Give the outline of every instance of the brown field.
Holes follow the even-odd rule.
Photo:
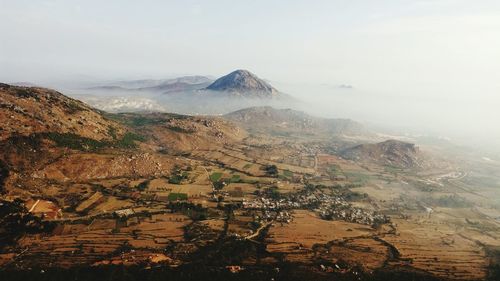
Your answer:
[[[193,154],[196,156],[208,159],[212,159],[224,163],[227,167],[255,176],[264,176],[266,175],[262,168],[265,165],[276,165],[281,171],[288,170],[294,173],[303,174],[313,174],[315,170],[311,167],[310,158],[308,161],[299,161],[301,160],[295,161],[298,165],[282,163],[275,160],[282,158],[279,156],[275,157],[272,161],[269,157],[259,158],[252,154],[250,157],[242,154],[243,153],[234,153],[234,151],[227,152],[225,151],[200,151]],[[304,162],[304,167],[299,165]]]
[[[231,234],[236,234],[242,237],[246,236],[253,233],[249,226],[249,223],[253,220],[252,217],[237,215],[235,215],[234,219],[228,221],[228,233]]]
[[[362,193],[366,193],[370,195],[374,199],[378,201],[386,201],[388,202],[392,200],[396,200],[403,194],[410,194],[416,196],[417,194],[415,191],[409,188],[405,188],[404,184],[399,183],[395,183],[389,184],[383,182],[377,181],[373,181],[368,184],[362,186],[362,187],[353,188],[350,190]]]
[[[108,179],[99,181],[95,181],[95,184],[97,184],[101,185],[106,188],[112,188],[116,186],[118,186],[127,182],[128,180],[125,178],[120,178],[116,179]],[[137,180],[133,180],[128,184],[131,186],[135,186],[141,182],[141,180],[140,179],[137,183]]]
[[[356,265],[368,272],[382,267],[388,258],[389,252],[387,246],[382,243],[371,238],[356,238],[352,239],[347,239],[338,243],[334,243],[328,248],[328,252],[326,254],[322,253],[323,258],[336,262],[342,261],[350,265]]]
[[[258,190],[254,184],[240,183],[231,183],[223,189],[229,192],[239,190],[245,195],[249,195],[253,194],[254,191]]]
[[[369,227],[363,225],[341,221],[328,221],[318,218],[317,215],[309,211],[298,210],[294,212],[293,222],[283,225],[276,223],[270,229],[269,234],[267,250],[271,252],[285,254],[285,260],[303,262],[312,262],[315,255],[314,250],[314,245],[325,245],[330,242],[335,241],[353,241],[357,238],[364,239],[365,244],[369,241],[372,248],[381,253],[380,244],[369,237],[375,234],[375,231]],[[348,251],[341,251],[344,255],[343,259],[347,259]],[[333,249],[340,253],[339,247],[332,246]],[[371,248],[364,252],[370,253]],[[357,258],[354,254],[351,258],[355,259]],[[385,258],[377,262],[383,262]],[[357,242],[358,244],[363,242]]]
[[[209,227],[209,228],[218,232],[222,232],[224,227],[224,220],[218,219],[208,219],[210,220],[205,220],[200,223],[204,224]]]
[[[296,183],[291,183],[287,181],[281,181],[276,184],[276,185],[281,193],[293,193],[298,192],[303,189],[304,184]]]
[[[231,155],[227,153],[220,151],[200,151],[193,153],[194,156],[199,157],[206,159],[210,159],[213,161],[218,161],[225,164],[227,167],[255,176],[264,176],[265,172],[261,169],[262,165],[249,158],[242,155]],[[252,167],[248,167],[249,164]]]
[[[212,191],[212,186],[210,185],[199,185],[188,184],[184,185],[172,185],[168,186],[171,187],[173,193],[186,193],[190,197],[208,196]]]
[[[85,211],[99,203],[104,201],[106,199],[105,198],[101,192],[96,192],[93,194],[88,198],[84,201],[79,204],[76,209],[77,212],[81,212]]]
[[[112,212],[116,210],[129,208],[133,206],[134,206],[134,202],[131,200],[124,200],[111,196],[107,196],[103,201],[103,202],[95,206],[92,210],[87,213],[90,215],[96,215],[102,213]]]
[[[364,236],[370,235],[374,233],[374,230],[367,226],[358,224],[341,221],[328,221],[320,219],[316,214],[310,211],[300,210],[296,210],[293,217],[293,221],[289,224],[281,226],[277,224],[270,229],[270,239],[278,243],[290,241],[300,241],[300,245],[307,248],[312,248],[313,245],[319,243],[326,243],[337,239]]]
[[[409,260],[412,267],[430,272],[438,276],[452,279],[475,280],[480,280],[484,278],[486,274],[487,261],[484,250],[474,241],[464,236],[455,228],[443,223],[433,223],[429,222],[421,223],[414,222],[398,219],[394,219],[398,230],[398,235],[387,235],[383,239],[395,246],[400,253],[402,258]]]
[[[167,179],[163,178],[157,178],[159,179],[154,179],[149,182],[147,190],[147,193],[156,194],[163,196],[167,196],[171,193],[186,193],[189,197],[193,197],[208,196],[212,191],[212,187],[210,183],[204,184],[170,184]]]

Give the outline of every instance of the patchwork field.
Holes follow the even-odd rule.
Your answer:
[[[24,249],[21,255],[16,257],[18,259],[22,257],[26,261],[25,266],[43,266],[49,264],[64,267],[95,263],[119,253],[125,247],[130,247],[152,251],[160,251],[170,244],[182,241],[184,232],[183,227],[190,223],[190,218],[177,214],[160,214],[147,218],[140,218],[136,217],[121,221],[114,219],[96,219],[84,224],[68,224],[54,229],[54,235],[48,236],[33,235],[22,238],[19,242],[19,247]]]

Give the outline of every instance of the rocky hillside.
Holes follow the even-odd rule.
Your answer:
[[[158,177],[170,174],[174,165],[183,165],[184,160],[177,158],[178,153],[187,153],[197,149],[205,149],[239,142],[246,136],[246,132],[224,119],[215,117],[196,117],[166,113],[136,114],[111,114],[96,110],[84,103],[49,89],[11,86],[6,84],[0,84],[0,169],[0,192],[30,198],[33,194],[56,195],[64,201],[67,183],[76,183],[87,184],[92,180],[122,177],[123,178]]]
[[[395,140],[388,140],[383,142],[372,144],[363,144],[350,148],[346,149],[341,152],[341,156],[347,159],[356,161],[376,163],[376,164],[396,167],[401,168],[415,168],[421,166],[420,152],[418,147],[414,144]]]
[[[13,86],[5,84],[0,84],[0,122],[2,125],[0,128],[0,141],[5,140],[14,135],[26,136],[38,133],[50,132],[69,133],[96,140],[110,140],[114,136],[124,134],[124,127],[115,122],[107,119],[100,112],[77,100],[72,99],[56,91],[43,88],[23,87]]]
[[[261,130],[269,132],[286,132],[309,133],[343,135],[354,135],[367,133],[361,124],[348,119],[329,119],[314,117],[300,111],[289,109],[277,109],[266,105],[261,107],[251,107],[240,110],[224,115],[225,118],[234,122],[250,130]]]
[[[208,86],[206,90],[229,93],[232,95],[253,98],[274,98],[278,96],[279,92],[267,82],[259,78],[254,74],[246,70],[236,70],[218,79]]]
[[[206,149],[226,144],[233,144],[240,141],[247,136],[246,131],[221,118],[215,117],[209,117],[191,116],[167,113],[159,113],[137,114],[124,113],[116,115],[122,122],[128,125],[132,129],[145,136],[151,141],[148,142],[159,150],[167,150],[173,152],[187,152],[196,149]]]

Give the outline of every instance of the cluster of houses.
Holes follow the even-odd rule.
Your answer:
[[[321,218],[329,220],[341,220],[368,225],[381,224],[390,222],[387,216],[368,211],[361,208],[355,207],[344,199],[340,194],[328,194],[321,192],[311,191],[307,191],[288,195],[290,196],[278,198],[267,197],[261,196],[251,201],[243,200],[242,205],[243,209],[263,210],[263,219],[268,220],[273,219],[280,222],[288,223],[292,220],[292,216],[289,210],[296,209],[309,209],[319,214]]]
[[[277,199],[262,197],[257,197],[256,199],[249,201],[243,198],[242,205],[243,209],[255,209],[270,210],[293,209],[301,208],[301,204],[298,202],[293,202],[289,200],[285,199]]]
[[[285,223],[289,223],[292,221],[293,217],[291,212],[286,210],[265,210],[262,212],[262,216],[257,218],[261,221],[269,221],[273,220],[277,222]]]
[[[350,206],[346,208],[321,208],[319,213],[321,218],[329,220],[342,220],[350,222],[368,225],[378,225],[390,222],[387,216],[375,213],[376,212],[369,212],[360,208]]]

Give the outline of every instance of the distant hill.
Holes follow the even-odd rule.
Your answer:
[[[261,130],[275,132],[286,132],[309,133],[339,135],[355,135],[367,133],[367,130],[361,124],[349,119],[330,119],[314,117],[304,112],[290,109],[278,109],[268,106],[260,106],[242,109],[227,114],[223,117],[239,124],[243,127],[254,130]]]
[[[99,109],[114,112],[138,112],[165,111],[193,115],[217,115],[224,114],[247,107],[269,105],[277,107],[294,107],[301,102],[294,98],[277,90],[268,83],[246,70],[237,70],[215,81],[207,76],[185,76],[172,79],[156,80],[147,79],[143,80],[117,81],[99,84],[93,87],[72,89],[70,94],[82,100]]]
[[[346,149],[341,152],[341,156],[349,160],[370,162],[382,165],[392,166],[402,168],[413,168],[421,166],[420,159],[420,152],[418,147],[414,144],[396,140],[388,140],[383,142],[372,144],[362,144]]]
[[[196,90],[204,88],[210,84],[213,80],[204,76],[184,76],[179,78],[155,80],[151,79],[139,80],[121,81],[111,82],[106,84],[93,87],[86,89],[93,91],[108,91],[135,92],[139,91],[144,92],[153,92],[162,93],[179,92]]]
[[[15,82],[11,83],[8,83],[13,86],[28,87],[38,87],[40,86],[36,84],[31,82]]]
[[[218,79],[208,86],[205,90],[228,93],[233,96],[238,96],[250,98],[275,98],[280,95],[279,91],[273,87],[268,83],[249,71],[245,70],[236,70]]]
[[[157,86],[137,89],[138,90],[142,91],[155,92],[159,92],[164,94],[176,92],[183,92],[203,89],[205,87],[211,83],[209,82],[196,83],[194,84],[185,82],[177,81],[178,82],[171,83],[161,84]]]

